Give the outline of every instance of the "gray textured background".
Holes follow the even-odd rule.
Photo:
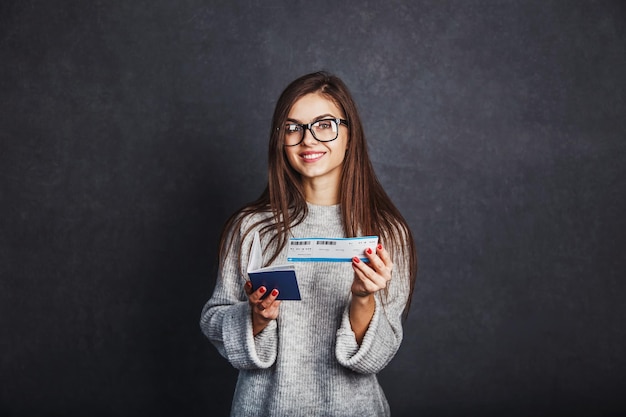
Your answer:
[[[273,106],[281,90],[295,77],[321,68],[344,78],[359,104],[377,173],[415,232],[420,260],[418,283],[402,349],[380,377],[395,416],[520,415],[615,415],[625,412],[626,364],[625,248],[626,228],[626,3],[619,1],[316,1],[4,1],[0,6],[0,412],[8,416],[226,415],[237,375],[199,333],[198,315],[214,284],[217,237],[224,220],[236,208],[259,195],[265,181],[267,139]]]

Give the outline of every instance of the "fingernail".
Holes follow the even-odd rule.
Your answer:
[[[247,281],[245,284],[246,287],[249,288],[253,285],[252,284],[250,281]]]
[[[371,248],[367,248],[366,251],[368,254],[372,254],[372,252]]]
[[[272,296],[277,296],[279,292],[278,291],[277,289],[273,289],[271,293]]]
[[[383,249],[382,244],[378,244],[377,247],[377,248],[379,251]]]
[[[353,260],[354,263],[360,263],[360,259],[358,257],[354,257]]]
[[[266,288],[262,286],[262,287],[259,288],[259,292],[262,294],[264,294],[266,292]]]

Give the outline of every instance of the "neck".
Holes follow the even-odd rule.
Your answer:
[[[338,182],[306,180],[302,182],[306,201],[311,204],[318,205],[329,206],[338,204],[340,202],[339,197],[339,186]]]

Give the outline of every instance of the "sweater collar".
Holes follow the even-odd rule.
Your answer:
[[[308,220],[317,223],[319,222],[326,223],[330,226],[336,223],[341,223],[341,205],[339,204],[327,206],[323,205],[318,205],[312,204],[307,202],[308,214]]]

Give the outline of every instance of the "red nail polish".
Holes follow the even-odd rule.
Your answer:
[[[378,244],[377,248],[379,251],[383,249],[382,244]]]
[[[262,294],[264,294],[266,292],[266,288],[262,286],[262,287],[259,288],[259,292]]]
[[[366,251],[368,254],[372,254],[372,252],[371,248],[367,248]]]
[[[353,260],[354,263],[360,263],[360,259],[358,257],[354,257]]]
[[[271,293],[272,296],[276,296],[278,295],[278,291],[277,289],[273,289]]]

